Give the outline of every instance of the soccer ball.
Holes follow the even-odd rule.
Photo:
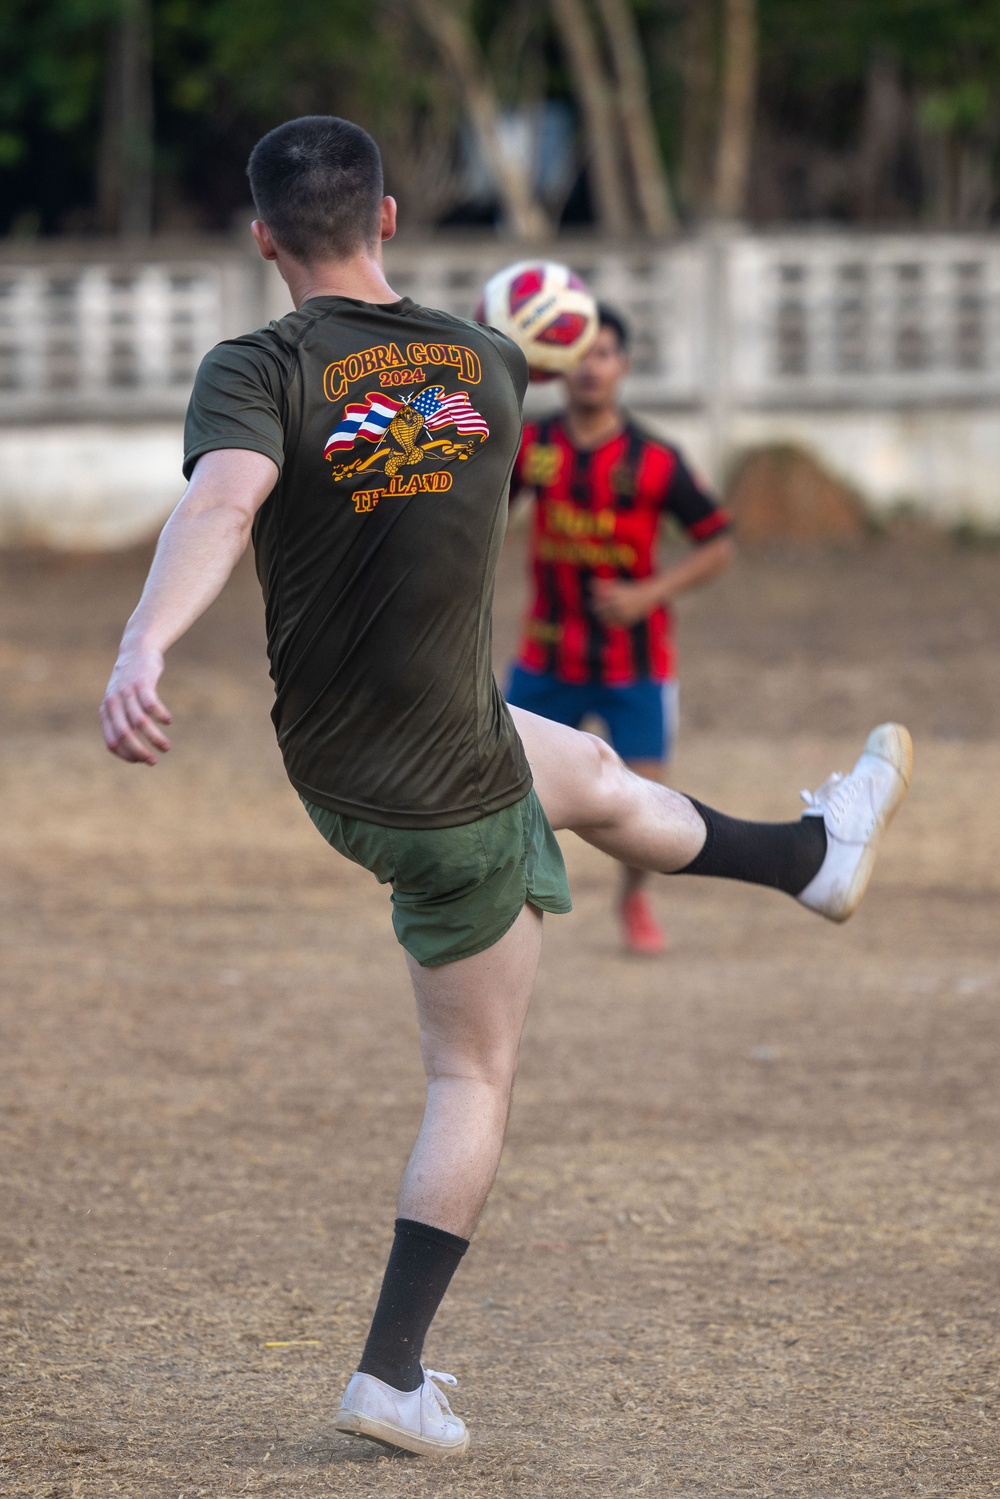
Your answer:
[[[554,261],[521,261],[501,269],[485,285],[476,320],[500,330],[520,346],[534,375],[553,377],[570,371],[586,353],[598,333],[597,303],[583,281],[565,265]]]

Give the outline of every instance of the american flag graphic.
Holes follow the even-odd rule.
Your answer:
[[[350,449],[360,437],[375,443],[383,437],[395,415],[407,404],[422,415],[426,429],[432,431],[454,425],[461,434],[478,434],[485,438],[489,436],[489,427],[482,415],[473,408],[465,390],[446,396],[443,385],[424,388],[407,403],[378,392],[370,392],[363,403],[346,405],[343,417],[327,441],[323,455],[329,459],[333,453]]]
[[[442,385],[428,387],[415,396],[410,403],[424,418],[426,428],[431,432],[453,424],[461,434],[479,434],[485,439],[489,434],[489,427],[482,415],[472,407],[467,392],[462,391],[446,396]]]

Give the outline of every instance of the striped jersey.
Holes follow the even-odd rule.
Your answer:
[[[675,673],[672,612],[666,607],[655,608],[649,616],[630,627],[603,624],[592,609],[590,588],[593,578],[643,579],[655,572],[658,529],[662,518],[671,515],[695,542],[704,542],[725,532],[731,523],[725,510],[700,486],[674,447],[642,430],[629,418],[619,434],[592,450],[580,450],[572,442],[560,417],[526,425],[512,477],[512,496],[526,488],[535,493],[530,555],[534,589],[518,655],[519,664],[528,671],[549,673],[566,682],[626,685],[642,680],[668,681]]]

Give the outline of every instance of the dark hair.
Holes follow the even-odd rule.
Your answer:
[[[605,303],[599,302],[597,307],[599,328],[609,327],[615,332],[620,351],[627,352],[630,344],[630,331],[627,323],[622,315]]]
[[[375,141],[359,126],[334,116],[308,116],[294,119],[271,130],[255,145],[246,169],[257,211],[279,246],[304,264],[347,258],[378,240],[383,186],[381,158]]]

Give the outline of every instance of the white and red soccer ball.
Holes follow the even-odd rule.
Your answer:
[[[568,266],[554,261],[524,260],[501,269],[485,284],[476,319],[501,331],[520,346],[534,375],[553,377],[570,371],[589,349],[598,332],[597,302],[582,280]]]

